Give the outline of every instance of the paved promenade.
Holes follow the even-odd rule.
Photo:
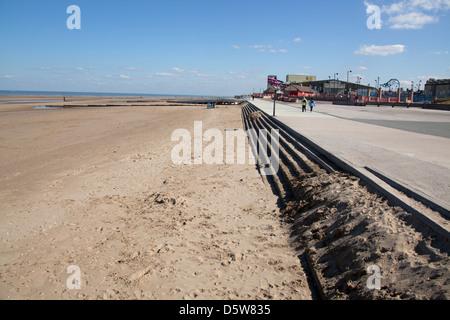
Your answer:
[[[277,119],[350,165],[362,170],[367,167],[404,186],[418,194],[438,204],[450,211],[450,112],[399,107],[395,108],[384,106],[379,107],[373,106],[362,107],[333,105],[326,102],[316,102],[316,106],[313,112],[302,113],[300,104],[277,102],[276,107],[276,115]],[[250,102],[270,115],[273,115],[273,100],[256,99]]]

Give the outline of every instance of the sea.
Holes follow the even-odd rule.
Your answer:
[[[208,97],[212,97],[214,96],[194,95],[185,95],[163,94],[157,94],[135,93],[117,93],[95,92],[88,92],[52,91],[20,91],[4,90],[0,90],[0,95],[17,96],[26,96],[30,95],[43,96],[82,96],[105,97],[191,97],[195,98]]]

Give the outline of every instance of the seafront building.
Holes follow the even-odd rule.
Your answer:
[[[429,79],[425,86],[425,90],[405,90],[400,87],[400,82],[396,79],[392,79],[384,84],[380,84],[376,87],[365,85],[359,83],[354,83],[337,79],[316,80],[316,76],[310,75],[286,75],[286,82],[279,81],[277,75],[269,75],[268,80],[267,88],[263,93],[253,94],[253,96],[272,100],[276,94],[278,100],[290,101],[295,102],[305,97],[308,99],[313,97],[324,100],[345,101],[357,104],[376,103],[425,103],[444,102],[450,98],[450,79]]]
[[[303,82],[303,86],[308,86],[310,87],[319,93],[326,95],[340,95],[356,93],[361,90],[377,90],[377,88],[365,85],[338,80],[330,79],[328,80],[313,81]]]
[[[294,75],[290,74],[286,76],[286,82],[283,83],[278,80],[278,75],[269,75],[268,80],[267,89],[264,93],[265,97],[273,96],[274,92],[273,85],[274,84],[273,79],[280,82],[281,87],[287,88],[284,90],[290,93],[286,95],[309,96],[316,94],[329,95],[340,95],[356,93],[360,90],[377,90],[377,88],[356,83],[342,81],[338,79],[318,80],[315,75]]]
[[[426,82],[425,87],[425,95],[432,97],[433,101],[437,99],[445,99],[450,98],[450,79],[437,79],[431,78]]]
[[[287,75],[285,84],[288,85],[295,84],[299,84],[310,81],[316,81],[317,79],[317,77],[313,75]]]
[[[283,100],[290,101],[295,101],[300,98],[305,97],[309,98],[317,96],[317,92],[311,88],[307,86],[297,85],[291,85],[284,88],[280,91],[281,95],[285,98],[287,98]],[[272,86],[265,90],[262,96],[262,98],[268,98],[273,99],[275,92],[278,89]]]

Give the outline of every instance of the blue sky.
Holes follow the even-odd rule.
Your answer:
[[[383,84],[392,78],[399,79],[404,87],[411,87],[411,81],[424,84],[429,77],[450,78],[449,34],[450,28],[450,0],[337,0],[315,1],[216,0],[166,1],[139,0],[117,1],[90,0],[50,1],[0,0],[0,90],[77,91],[209,95],[227,96],[257,91],[266,87],[267,75],[275,74],[283,81],[287,74],[305,74],[316,75],[318,79],[326,79],[338,72],[341,80],[347,80],[347,71],[351,70],[350,82],[362,77],[362,83],[374,85],[378,76]],[[65,22],[72,15],[65,12],[70,5],[77,5],[81,11],[81,30],[69,30]],[[369,29],[366,22],[370,16],[365,10],[371,5],[377,5],[381,11],[381,29]]]

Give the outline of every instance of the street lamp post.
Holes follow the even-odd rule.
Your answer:
[[[335,73],[334,76],[334,91],[336,91],[334,94],[337,95],[337,90],[336,80],[336,76],[340,74],[339,73]]]
[[[350,93],[349,78],[349,73],[353,72],[350,70],[348,71],[347,72],[347,84],[348,88],[347,90],[348,98],[350,97]]]
[[[277,116],[276,115],[276,107],[277,93],[277,89],[278,88],[274,87],[274,100],[273,113],[273,117]]]
[[[283,94],[283,92],[281,90],[281,86],[275,86],[274,89],[275,90],[274,93],[274,101],[273,112],[273,116],[276,117],[276,107],[277,95],[279,94]]]
[[[273,116],[276,117],[276,107],[277,95],[278,93],[282,94],[281,90],[281,86],[274,86],[274,101],[273,112]]]
[[[330,95],[331,91],[331,76],[329,76],[328,87],[327,94]]]

